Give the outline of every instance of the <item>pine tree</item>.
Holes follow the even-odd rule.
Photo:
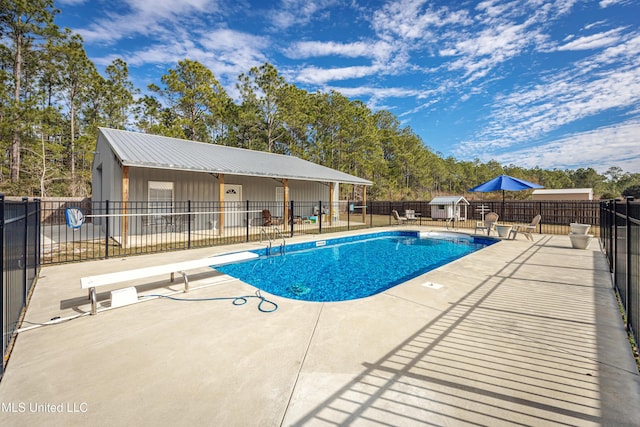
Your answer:
[[[0,37],[10,42],[5,47],[4,55],[8,56],[10,60],[3,59],[11,74],[10,84],[13,90],[13,95],[10,103],[4,106],[5,115],[11,118],[8,124],[11,141],[10,146],[10,174],[12,182],[17,183],[20,179],[22,134],[28,129],[28,123],[24,120],[29,108],[28,101],[28,88],[25,84],[25,76],[34,71],[26,65],[37,66],[33,60],[34,53],[44,45],[47,39],[58,37],[57,27],[53,23],[54,17],[58,12],[53,6],[53,0],[0,0]]]

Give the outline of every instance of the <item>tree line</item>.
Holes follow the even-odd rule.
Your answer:
[[[239,75],[236,85],[238,100],[232,99],[210,69],[195,60],[183,59],[165,73],[157,83],[152,83],[143,91],[132,84],[126,62],[116,58],[101,74],[87,56],[81,36],[55,25],[56,10],[52,0],[0,0],[0,142],[2,149],[0,160],[0,192],[10,195],[46,197],[51,196],[89,196],[91,192],[91,167],[98,127],[132,130],[204,142],[290,155],[374,181],[375,185],[368,190],[367,197],[374,200],[428,199],[441,194],[465,194],[469,188],[503,173],[539,183],[547,188],[572,188],[593,187],[596,195],[605,198],[619,197],[627,188],[640,185],[640,174],[630,174],[615,166],[602,175],[591,168],[564,170],[525,169],[514,165],[502,165],[495,161],[460,161],[432,151],[409,126],[404,126],[389,110],[372,111],[362,101],[350,100],[338,92],[309,92],[286,81],[273,65],[266,63]],[[344,187],[342,197],[358,198],[357,188]],[[513,199],[526,194],[512,193]]]

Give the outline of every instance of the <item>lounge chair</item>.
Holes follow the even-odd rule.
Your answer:
[[[281,218],[276,217],[272,217],[270,211],[266,209],[262,211],[263,221],[263,226],[281,225],[282,223]]]
[[[407,222],[407,217],[405,216],[400,216],[397,210],[392,210],[392,214],[395,220],[397,221],[398,225],[401,225]]]
[[[289,219],[288,224],[291,225],[292,223],[295,224],[302,224],[303,222],[302,217],[298,215],[294,216],[292,211],[290,211],[289,214]]]
[[[530,224],[526,225],[525,224],[517,225],[513,226],[509,234],[509,238],[515,239],[518,233],[524,234],[526,238],[532,241],[534,241],[532,234],[536,229],[541,220],[541,215],[536,215],[533,219]]]
[[[417,222],[418,220],[417,216],[416,218],[415,210],[413,210],[407,209],[409,210],[405,210],[405,215],[407,222]]]
[[[494,228],[498,220],[499,216],[496,212],[490,212],[485,215],[484,221],[477,221],[476,224],[474,234],[475,234],[480,230],[486,230],[488,236]]]

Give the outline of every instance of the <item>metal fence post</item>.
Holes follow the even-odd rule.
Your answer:
[[[110,236],[109,227],[109,200],[106,200],[105,203],[105,258],[109,259],[109,234]]]
[[[28,290],[27,266],[28,264],[27,260],[28,254],[28,217],[29,211],[28,198],[24,196],[22,199],[24,211],[24,223],[23,236],[24,242],[22,250],[22,265],[20,266],[22,270],[22,282],[23,295],[22,306],[25,307],[27,302]]]
[[[607,250],[607,259],[609,262],[609,273],[613,273],[613,265],[611,262],[612,257],[611,255],[611,251],[613,248],[613,231],[611,228],[611,200],[607,200],[609,201],[603,202],[606,209],[606,217],[602,211],[602,205],[600,205],[600,221],[602,224],[601,230],[606,230],[607,235],[604,237],[609,241],[604,243]]]
[[[618,220],[617,213],[617,202],[615,199],[613,202],[612,216],[613,218],[612,224],[613,230],[613,244],[612,253],[613,257],[612,258],[613,270],[614,284],[617,289],[618,285],[617,270],[618,246],[618,229],[617,224]]]
[[[368,202],[363,209],[367,209],[367,205],[371,205],[371,207],[372,208],[368,209],[369,213],[369,227],[373,227],[373,205],[370,203],[372,202]]]
[[[322,234],[322,202],[320,199],[319,204],[318,219],[317,219],[319,226],[319,234]]]
[[[289,210],[290,214],[290,237],[294,237],[294,230],[295,218],[296,218],[294,210],[294,201],[290,199],[290,206]],[[247,203],[247,211],[248,209],[248,201]],[[247,232],[247,240],[248,238],[248,230]]]
[[[188,211],[187,218],[187,248],[190,249],[191,247],[191,200],[187,200],[187,213]]]
[[[245,242],[249,242],[249,230],[250,226],[249,213],[249,204],[250,204],[249,200],[246,200],[245,207],[245,213],[246,235]]]
[[[542,233],[542,224],[543,220],[541,220],[538,225],[538,231],[541,235]],[[538,210],[538,214],[541,214],[542,212],[542,203],[541,201],[537,202],[539,203]],[[533,216],[532,217],[533,219]]]
[[[35,221],[36,233],[35,232],[36,238],[36,244],[34,268],[34,277],[38,276],[38,273],[41,261],[41,232],[40,234],[41,226],[41,199],[35,199],[36,205],[36,214],[35,212],[36,217]]]
[[[635,313],[629,312],[635,307],[628,301],[631,299],[632,287],[632,260],[631,253],[632,249],[631,238],[631,223],[630,219],[631,203],[634,199],[631,195],[626,198],[626,218],[625,216],[626,224],[626,281],[625,285],[626,289],[625,308],[626,316],[625,327],[628,332],[631,320],[631,319],[635,318]]]
[[[5,329],[5,317],[7,309],[7,304],[5,292],[5,283],[4,279],[5,275],[4,251],[5,245],[5,232],[4,228],[5,224],[5,198],[4,194],[0,193],[0,267],[0,331],[2,334],[2,338],[0,341],[2,344],[0,355],[2,358],[0,361],[0,379],[4,373],[5,359],[4,355],[7,341],[7,335]]]
[[[615,250],[614,252],[615,244],[615,199],[611,199],[609,206],[609,226],[608,224],[609,229],[610,237],[609,235],[610,240],[610,244],[609,248],[610,254],[609,259],[611,264],[610,268],[612,273],[614,273],[615,269],[613,264],[615,256]]]

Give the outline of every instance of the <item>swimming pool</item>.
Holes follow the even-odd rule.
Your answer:
[[[248,283],[265,292],[292,299],[321,302],[350,300],[374,295],[496,242],[497,240],[483,237],[438,233],[426,233],[403,231],[375,233],[286,246],[286,253],[267,256],[266,249],[255,251],[260,257],[254,260],[217,267],[217,270]]]

